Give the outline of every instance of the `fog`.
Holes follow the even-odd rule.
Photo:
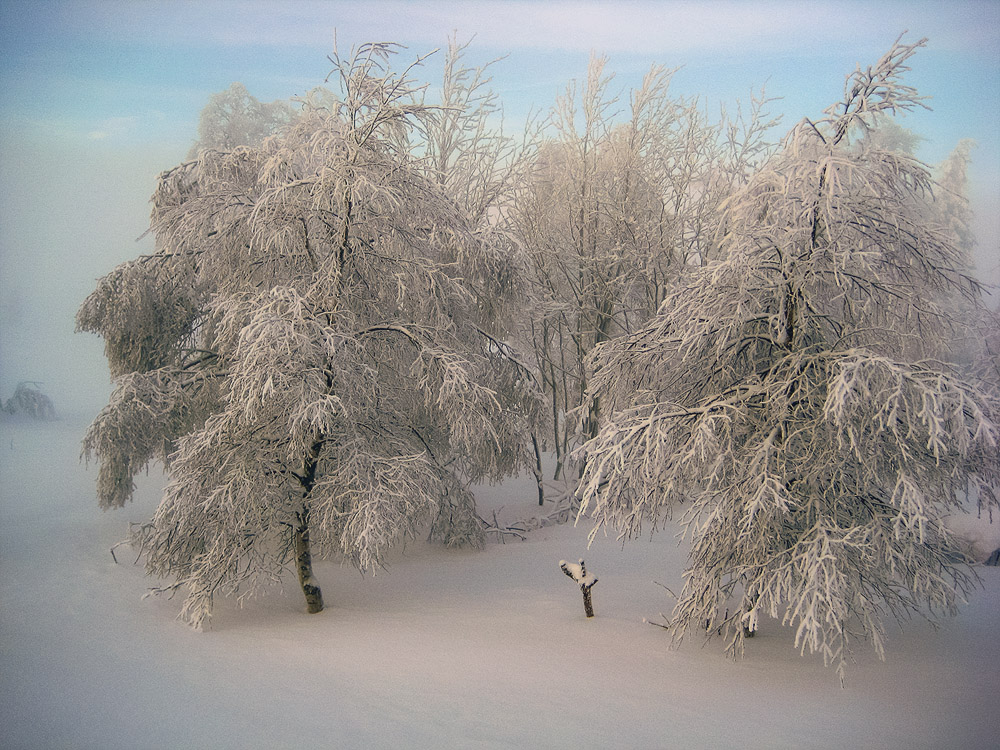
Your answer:
[[[39,381],[60,414],[97,414],[111,389],[101,340],[91,334],[74,334],[74,317],[77,308],[99,278],[119,263],[153,246],[149,237],[137,242],[148,226],[148,201],[158,172],[183,156],[170,146],[123,149],[96,143],[83,144],[40,137],[3,138],[0,165],[3,195],[0,205],[0,305],[0,396],[8,398],[20,380]]]

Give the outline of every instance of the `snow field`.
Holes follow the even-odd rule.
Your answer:
[[[95,473],[77,462],[83,423],[3,424],[0,428],[0,748],[302,748],[993,748],[1000,738],[996,676],[1000,671],[1000,569],[982,568],[984,587],[958,617],[936,631],[918,620],[889,635],[885,664],[860,645],[842,690],[832,670],[792,649],[792,632],[765,618],[743,661],[727,660],[717,639],[704,647],[694,637],[670,651],[668,633],[643,622],[672,607],[660,583],[678,592],[686,554],[668,531],[623,546],[602,536],[587,550],[587,524],[540,528],[524,542],[490,543],[484,552],[450,551],[417,540],[392,555],[388,570],[364,579],[350,566],[321,561],[316,570],[329,609],[307,616],[292,574],[283,587],[245,604],[218,601],[210,631],[195,633],[176,619],[181,597],[140,599],[152,584],[127,548],[118,548],[116,565],[107,550],[125,534],[126,522],[146,519],[155,507],[163,477],[142,477],[136,502],[121,511],[99,512],[93,491]],[[479,492],[481,510],[511,522],[538,512],[532,482],[517,480]],[[582,559],[600,582],[592,589],[596,618],[585,619],[578,589],[559,571],[558,561]]]

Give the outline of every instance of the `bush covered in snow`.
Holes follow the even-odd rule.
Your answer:
[[[51,399],[41,391],[39,382],[24,381],[18,384],[12,397],[5,402],[2,410],[11,415],[21,415],[38,420],[47,420],[55,418],[55,411]]]

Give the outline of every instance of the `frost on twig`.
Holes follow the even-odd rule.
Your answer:
[[[591,589],[599,580],[592,574],[587,573],[583,559],[579,559],[578,563],[569,563],[562,559],[559,564],[561,570],[569,577],[579,584],[581,590],[583,595],[583,600],[586,617],[590,618],[594,617],[594,613],[591,596]]]

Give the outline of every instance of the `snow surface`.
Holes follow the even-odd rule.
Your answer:
[[[0,425],[0,744],[1,748],[303,748],[994,748],[1000,744],[1000,568],[982,568],[984,587],[962,613],[936,631],[920,620],[890,634],[885,664],[862,649],[842,690],[833,670],[793,650],[791,632],[765,617],[742,662],[727,659],[718,640],[704,646],[694,638],[672,651],[666,631],[644,623],[672,606],[664,586],[679,591],[685,553],[668,532],[625,546],[603,537],[586,549],[587,525],[541,528],[522,541],[490,545],[482,552],[449,551],[417,541],[395,556],[388,571],[363,579],[353,568],[321,562],[316,569],[328,610],[308,616],[291,574],[283,588],[246,603],[218,602],[211,631],[197,633],[175,619],[181,601],[141,596],[153,583],[122,546],[116,565],[108,551],[124,535],[127,522],[145,520],[155,507],[162,476],[142,477],[136,503],[121,511],[99,512],[94,492],[95,473],[77,462],[83,423],[66,422]],[[533,479],[482,490],[482,508],[511,522],[536,513]],[[595,618],[587,621],[557,562],[582,556],[603,582],[594,591]]]

